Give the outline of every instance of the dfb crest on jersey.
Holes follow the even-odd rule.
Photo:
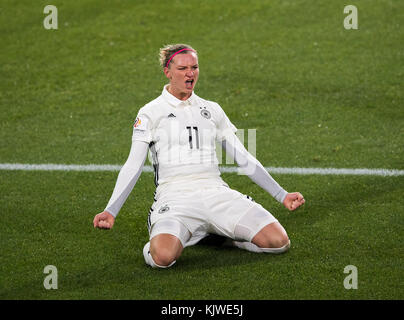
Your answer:
[[[209,119],[211,118],[211,115],[209,111],[205,109],[202,109],[201,112],[201,114],[204,118]]]
[[[168,205],[164,205],[166,206],[161,207],[158,212],[159,213],[161,214],[166,212],[170,210],[168,209],[170,209]]]

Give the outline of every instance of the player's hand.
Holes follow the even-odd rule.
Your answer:
[[[113,227],[115,219],[109,212],[105,211],[104,212],[97,214],[94,218],[93,222],[94,228],[109,229],[110,229]]]
[[[298,192],[294,192],[292,193],[288,193],[285,198],[283,202],[284,206],[291,211],[295,210],[305,203],[305,200],[302,194]]]

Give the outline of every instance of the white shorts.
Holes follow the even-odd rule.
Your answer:
[[[180,191],[168,190],[160,194],[151,207],[148,220],[149,233],[151,239],[158,234],[166,233],[171,234],[179,238],[182,243],[183,247],[193,245],[210,233],[221,235],[240,241],[249,241],[266,225],[278,221],[275,217],[250,197],[230,188],[226,186],[218,186],[220,187],[205,188],[189,191]]]

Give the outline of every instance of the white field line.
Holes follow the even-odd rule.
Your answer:
[[[356,169],[342,168],[299,168],[293,167],[289,168],[281,167],[264,167],[269,172],[275,174],[311,175],[355,175],[386,176],[404,176],[404,170],[386,169],[374,169],[360,168]],[[0,170],[12,170],[35,171],[119,171],[122,166],[120,165],[99,165],[93,164],[85,165],[49,164],[30,164],[8,163],[2,163],[0,166]],[[220,171],[227,173],[238,173],[238,168],[236,167],[224,166],[220,166]],[[142,172],[153,172],[153,167],[149,165],[145,165]]]

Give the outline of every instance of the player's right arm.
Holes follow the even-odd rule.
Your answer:
[[[93,222],[94,228],[109,229],[110,229],[113,227],[115,219],[115,217],[107,211],[103,211],[95,216]]]
[[[99,228],[108,229],[112,228],[116,217],[121,208],[135,185],[143,169],[144,163],[145,162],[148,150],[148,143],[143,141],[133,140],[129,156],[127,160],[120,171],[111,197],[104,211],[95,216],[93,222],[94,228]]]

